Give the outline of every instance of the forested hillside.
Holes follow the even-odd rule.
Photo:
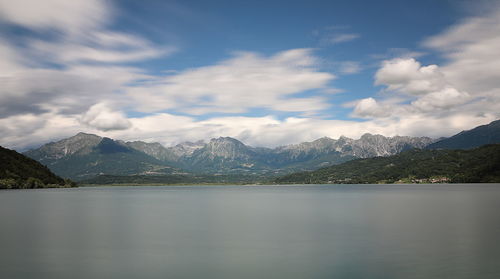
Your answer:
[[[38,162],[21,154],[20,154],[15,151],[0,147],[0,189],[38,188],[59,187],[73,187],[76,185],[69,180],[65,180],[51,172],[49,169]]]
[[[443,182],[460,183],[500,182],[500,144],[487,145],[471,150],[411,150],[392,156],[353,160],[339,165],[320,169],[316,171],[295,173],[281,177],[275,180],[276,183],[389,183],[439,183]]]

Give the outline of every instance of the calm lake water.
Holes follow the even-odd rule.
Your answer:
[[[307,186],[230,186],[104,187],[69,189],[23,190],[0,191],[0,278],[286,278],[379,278],[383,279],[400,278],[500,278],[500,185],[395,185]]]

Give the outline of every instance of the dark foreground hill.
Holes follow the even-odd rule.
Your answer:
[[[447,138],[441,140],[431,144],[426,147],[428,149],[469,149],[481,146],[487,144],[496,144],[500,143],[500,120],[496,120],[486,125],[482,125],[474,128],[470,130],[463,131],[451,137]]]
[[[471,150],[411,150],[392,156],[353,160],[342,164],[309,172],[301,172],[288,175],[276,179],[275,183],[302,183],[306,184],[313,183],[350,183],[354,184],[363,183],[432,183],[439,182],[462,183],[500,183],[500,144],[487,145]]]
[[[61,187],[75,187],[74,183],[68,180],[65,180],[51,172],[49,169],[38,162],[21,154],[20,154],[15,151],[0,147],[0,189],[38,188]]]

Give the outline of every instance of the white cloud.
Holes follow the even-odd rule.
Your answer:
[[[168,76],[151,84],[133,87],[128,90],[128,95],[136,101],[140,110],[147,112],[163,111],[168,109],[196,114],[202,114],[208,112],[245,112],[253,108],[263,108],[281,111],[317,111],[329,107],[321,96],[303,98],[295,97],[292,95],[308,90],[326,88],[328,82],[334,79],[334,75],[316,70],[315,66],[316,60],[309,49],[294,49],[281,52],[269,57],[263,57],[255,53],[246,52],[237,54],[232,58],[221,62],[213,66],[209,66],[192,69],[173,75]]]
[[[500,5],[496,4],[489,7],[490,12],[482,15],[466,19],[442,33],[430,38],[424,42],[424,46],[428,47],[441,52],[449,60],[442,66],[442,71],[446,73],[447,77],[453,84],[474,95],[486,95],[487,92],[496,91],[496,94],[500,94]]]
[[[338,44],[352,41],[357,39],[361,36],[359,34],[351,33],[334,33],[332,34],[328,34],[321,38],[320,43],[320,44],[325,45],[334,45]]]
[[[406,94],[417,95],[423,95],[427,93],[441,89],[446,83],[443,75],[439,70],[437,65],[422,66],[419,62],[412,58],[405,59],[398,58],[387,61],[384,61],[381,68],[377,72],[375,76],[375,85],[387,85],[389,90],[395,90]]]
[[[21,115],[0,119],[0,129],[2,133],[0,145],[21,150],[55,140],[71,136],[81,131],[124,140],[143,140],[149,142],[160,142],[166,146],[170,146],[187,140],[194,141],[201,139],[208,139],[221,136],[229,136],[234,137],[249,145],[271,147],[314,140],[324,136],[337,138],[343,135],[353,138],[359,138],[363,133],[382,134],[388,136],[402,135],[415,136],[429,136],[434,137],[449,136],[465,129],[469,129],[495,120],[495,116],[491,114],[478,115],[472,111],[461,114],[456,114],[439,117],[431,117],[421,114],[409,115],[402,119],[391,118],[375,119],[363,121],[326,120],[322,119],[289,117],[283,120],[279,120],[272,116],[258,117],[219,117],[198,121],[191,117],[181,116],[163,113],[142,117],[128,119],[132,125],[127,130],[114,130],[102,131],[82,124],[77,116],[66,116],[50,113],[35,116],[31,114]]]
[[[121,67],[81,66],[76,66],[61,70],[24,68],[20,70],[12,71],[1,78],[2,82],[0,89],[0,117],[29,113],[37,114],[49,111],[55,111],[66,114],[77,114],[84,111],[97,102],[109,99],[119,99],[116,90],[137,79],[146,77],[135,68]]]
[[[465,92],[461,92],[452,87],[448,87],[439,91],[435,91],[425,95],[412,102],[413,106],[423,111],[434,111],[442,109],[448,109],[465,103],[470,100],[470,95]]]
[[[326,47],[349,42],[353,41],[361,37],[359,33],[350,32],[350,26],[344,25],[336,25],[332,26],[328,26],[320,29],[313,30],[312,34],[317,38],[318,42],[321,47]]]
[[[107,4],[107,1],[97,0],[46,0],[42,1],[24,0],[18,0],[14,1],[6,0],[0,0],[0,20],[6,21],[34,29],[55,29],[65,32],[74,34],[95,28],[105,23],[110,16],[110,8]]]
[[[355,104],[353,112],[353,116],[357,117],[368,118],[373,118],[386,117],[391,115],[391,109],[389,106],[381,104],[371,97],[362,99]]]
[[[94,105],[86,112],[82,115],[81,120],[82,123],[89,126],[102,131],[121,130],[128,129],[131,125],[131,123],[122,112],[114,111],[105,104],[103,102],[98,104]]]
[[[34,40],[30,41],[30,51],[35,54],[37,58],[65,64],[71,63],[86,62],[119,63],[144,60],[169,55],[176,51],[176,47],[168,46],[160,48],[152,44],[148,41],[140,37],[122,33],[97,30],[90,34],[67,37],[57,41],[50,41]]]
[[[386,85],[388,90],[398,92],[412,97],[417,99],[411,102],[412,108],[425,112],[436,112],[453,108],[466,103],[471,99],[469,93],[454,88],[437,65],[422,66],[419,62],[412,58],[406,59],[399,58],[387,61],[384,61],[382,66],[377,72],[375,76],[375,85]]]
[[[345,61],[340,63],[340,67],[339,69],[340,73],[345,74],[355,74],[361,72],[362,68],[359,62],[353,61]]]
[[[0,23],[22,26],[36,33],[47,34],[47,31],[52,31],[50,36],[21,36],[17,38],[11,34],[9,39],[23,41],[15,47],[17,52],[22,52],[22,56],[31,56],[23,61],[31,67],[43,67],[46,63],[64,65],[87,62],[119,63],[149,59],[171,54],[177,49],[169,45],[158,47],[142,37],[126,33],[113,31],[107,28],[113,17],[112,8],[107,0],[48,0],[44,1],[22,0],[16,1],[0,0]]]
[[[424,41],[424,46],[442,53],[447,60],[440,66],[435,65],[423,66],[412,58],[402,58],[386,61],[375,76],[377,85],[386,85],[388,90],[408,96],[410,105],[401,104],[397,107],[401,110],[396,114],[400,117],[408,117],[408,115],[423,113],[429,117],[437,118],[452,115],[465,115],[476,114],[496,118],[500,118],[500,51],[500,5],[494,5],[489,8],[490,12],[465,19],[447,30]]]
[[[411,50],[406,48],[388,48],[385,53],[372,54],[368,56],[372,58],[372,59],[381,60],[389,60],[397,58],[403,58],[407,59],[412,58],[418,58],[423,56],[427,54],[424,52]]]
[[[71,136],[81,131],[85,131],[80,124],[75,118],[52,113],[47,113],[35,115],[27,113],[28,114],[10,116],[5,118],[0,118],[0,129],[2,132],[2,136],[0,139],[0,145],[9,148],[20,150],[24,150],[30,147],[37,147],[43,143]]]
[[[336,139],[342,135],[358,139],[363,133],[382,134],[388,136],[402,135],[415,136],[429,136],[434,137],[449,136],[466,129],[491,122],[494,118],[491,114],[479,116],[474,114],[451,115],[439,118],[430,118],[425,115],[415,115],[400,119],[386,118],[359,122],[358,121],[331,120],[290,117],[283,120],[279,120],[272,116],[258,117],[220,117],[199,121],[189,117],[183,117],[163,113],[145,117],[129,119],[134,124],[130,130],[109,132],[104,135],[119,139],[132,140],[146,140],[152,142],[160,142],[166,146],[170,146],[186,140],[193,141],[201,139],[208,139],[221,136],[230,136],[238,139],[249,145],[271,147],[314,140],[326,136]]]
[[[401,57],[385,61],[375,75],[375,85],[386,85],[379,99],[369,98],[347,103],[347,107],[353,107],[353,116],[369,118],[373,121],[385,121],[394,127],[400,127],[400,131],[405,131],[409,135],[419,132],[426,135],[450,135],[450,131],[468,129],[480,124],[485,124],[500,117],[500,51],[500,6],[491,7],[491,13],[465,19],[444,32],[426,40],[424,46],[442,52],[447,61],[441,65],[422,65],[413,58],[405,55]],[[408,129],[401,129],[402,125],[408,125]]]
[[[4,41],[0,41],[0,78],[2,78],[11,75],[16,72],[22,69],[20,64],[23,59],[14,49],[11,45]]]
[[[49,112],[55,112],[67,115],[80,114],[96,103],[112,100],[119,100],[119,96],[127,85],[139,80],[151,79],[141,69],[108,64],[143,60],[171,53],[174,49],[170,46],[159,48],[140,36],[109,30],[106,26],[107,21],[111,19],[112,11],[107,1],[88,0],[8,1],[0,0],[0,23],[23,26],[33,31],[34,37],[29,34],[18,37],[12,34],[6,35],[12,43],[0,42],[0,80],[3,84],[0,88],[0,117],[27,114],[43,114]],[[38,36],[47,30],[54,31],[51,36]]]
[[[307,112],[312,113],[316,111],[327,109],[331,106],[325,98],[319,97],[310,97],[306,98],[294,98],[286,99],[279,101],[271,107],[274,110],[288,112]]]

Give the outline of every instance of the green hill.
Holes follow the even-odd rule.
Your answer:
[[[38,188],[61,187],[75,187],[74,183],[68,180],[65,180],[51,172],[49,169],[38,162],[14,151],[1,147],[0,148],[0,189]]]
[[[429,183],[440,182],[461,183],[500,182],[500,144],[487,145],[471,150],[411,150],[393,156],[354,160],[335,166],[320,169],[315,171],[295,173],[281,177],[275,180],[276,183],[302,183],[306,184],[337,183]]]
[[[500,143],[500,120],[496,120],[486,125],[478,126],[473,129],[461,132],[449,138],[444,139],[431,144],[426,147],[426,149],[469,149],[478,147],[487,144],[496,144]]]
[[[269,180],[268,177],[256,175],[246,175],[242,174],[232,175],[196,174],[170,174],[168,175],[131,175],[127,176],[111,175],[101,175],[85,180],[78,182],[84,185],[107,185],[111,184],[118,185],[163,185],[186,184],[252,184],[260,182],[260,181]]]

